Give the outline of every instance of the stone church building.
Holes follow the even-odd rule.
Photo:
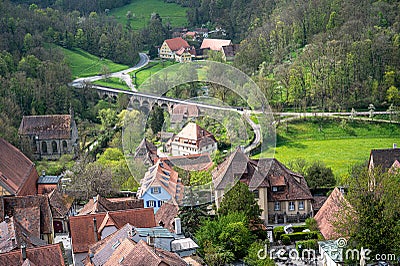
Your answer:
[[[43,159],[50,160],[57,160],[64,154],[76,154],[78,150],[78,130],[72,112],[70,114],[64,115],[50,115],[28,116],[23,116],[18,132],[20,137],[22,150],[34,159],[39,160]]]

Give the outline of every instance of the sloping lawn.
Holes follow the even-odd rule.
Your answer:
[[[93,76],[100,74],[102,71],[103,66],[107,66],[110,72],[117,72],[129,68],[129,66],[115,63],[110,60],[106,59],[101,59],[98,57],[88,53],[80,49],[76,49],[70,50],[60,47],[59,47],[63,52],[65,56],[67,62],[71,69],[73,78]]]
[[[110,16],[114,16],[117,21],[126,26],[127,20],[127,14],[130,10],[133,16],[131,20],[131,27],[136,30],[144,28],[150,20],[152,13],[158,13],[162,19],[164,24],[169,22],[172,27],[183,27],[187,25],[187,20],[186,16],[187,8],[182,7],[175,3],[166,3],[162,0],[132,0],[131,4],[118,8],[110,10]]]

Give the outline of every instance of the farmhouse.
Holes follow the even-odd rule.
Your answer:
[[[215,191],[215,202],[218,209],[226,189],[233,186],[237,181],[244,182],[254,194],[262,211],[261,218],[266,221],[275,223],[282,222],[294,222],[303,221],[308,217],[312,215],[312,196],[304,177],[291,171],[274,158],[268,158],[256,160],[251,159],[243,152],[241,148],[237,148],[228,158],[213,171],[213,183]]]
[[[165,40],[159,50],[159,57],[165,59],[174,60],[178,62],[187,62],[192,61],[192,57],[194,57],[196,53],[194,47],[190,46],[183,38],[179,37],[171,39],[169,39]]]

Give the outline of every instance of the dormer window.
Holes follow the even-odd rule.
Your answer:
[[[160,187],[155,187],[151,188],[151,193],[153,194],[157,194],[161,193],[161,191]]]
[[[273,192],[277,192],[278,191],[278,187],[274,186],[273,185],[272,190]]]
[[[272,188],[272,192],[283,192],[285,190],[285,186],[273,186]]]

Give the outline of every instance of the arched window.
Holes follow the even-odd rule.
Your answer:
[[[64,141],[62,141],[62,145],[63,151],[65,154],[68,150],[67,143],[64,139]]]
[[[57,147],[57,143],[54,141],[53,140],[51,144],[52,148],[52,152],[55,153],[59,152],[58,151]]]
[[[47,153],[47,144],[44,140],[41,145],[42,147],[42,153]]]

